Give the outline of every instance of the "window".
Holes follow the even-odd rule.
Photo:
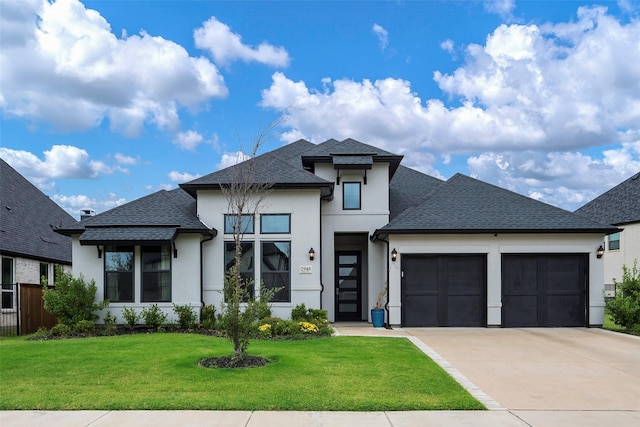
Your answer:
[[[609,250],[619,250],[620,248],[620,232],[618,232],[608,236],[608,242]]]
[[[260,216],[261,222],[261,233],[270,234],[286,234],[290,233],[290,214],[264,214]]]
[[[343,185],[343,210],[357,210],[361,209],[361,187],[359,182],[344,182]]]
[[[2,288],[1,297],[1,308],[4,309],[11,310],[15,308],[15,295],[14,272],[13,258],[3,257],[1,263],[2,276],[1,277]]]
[[[238,225],[238,215],[234,214],[227,214],[223,216],[225,220],[224,227],[224,234],[234,234]],[[244,214],[241,217],[241,222],[240,226],[242,229],[242,234],[254,234],[254,215]]]
[[[142,268],[142,285],[141,302],[171,302],[171,252],[169,244],[163,246],[146,246],[141,248]]]
[[[134,302],[134,247],[109,246],[105,246],[105,298],[111,302]]]
[[[291,242],[262,242],[262,250],[261,277],[263,285],[267,288],[283,288],[276,293],[271,301],[276,302],[290,302],[290,250]]]
[[[245,283],[246,284],[253,284],[254,278],[254,246],[253,242],[241,242],[241,249],[240,274]],[[235,242],[225,242],[225,272],[227,272],[234,266],[235,258]],[[249,286],[249,294],[253,297],[254,286]]]
[[[47,263],[40,263],[40,282],[41,284],[45,283],[49,285],[50,284],[49,277],[49,264]]]

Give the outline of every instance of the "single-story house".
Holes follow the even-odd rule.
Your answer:
[[[578,209],[574,213],[601,223],[614,225],[621,230],[607,236],[603,247],[607,249],[604,259],[604,273],[606,296],[613,296],[615,289],[614,279],[618,282],[622,281],[623,265],[631,268],[636,260],[640,261],[640,172],[633,175],[618,185],[609,190]]]
[[[241,275],[254,278],[258,286],[281,287],[273,302],[273,315],[287,318],[295,305],[327,309],[331,321],[370,321],[370,311],[385,288],[389,288],[383,300],[388,324],[412,326],[569,326],[602,325],[604,313],[603,287],[604,267],[596,252],[606,235],[618,229],[460,174],[444,181],[400,165],[403,157],[351,139],[340,141],[331,139],[318,145],[302,140],[180,185],[178,189],[154,193],[57,231],[73,238],[73,272],[96,280],[101,298],[110,299],[113,314],[125,307],[142,308],[154,302],[172,316],[172,304],[217,305],[222,301],[223,277],[234,255],[233,230],[235,218],[221,189],[250,173],[250,181],[271,186],[257,212],[244,217]]]
[[[51,285],[54,281],[55,266],[59,266],[67,271],[71,271],[72,251],[72,242],[70,238],[53,231],[52,227],[69,227],[75,224],[76,220],[4,161],[0,158],[0,245],[2,297],[2,312],[15,312],[17,305],[16,289],[13,285],[18,283],[39,284],[44,276]]]

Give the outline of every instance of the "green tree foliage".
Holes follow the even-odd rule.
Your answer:
[[[623,274],[621,283],[613,279],[616,286],[616,296],[606,302],[606,312],[611,315],[613,322],[627,329],[640,329],[640,272],[637,259],[635,259],[632,269],[623,264]]]
[[[57,267],[55,289],[50,289],[45,285],[43,288],[43,296],[45,309],[57,318],[59,323],[65,324],[70,327],[74,327],[77,323],[83,320],[94,322],[98,319],[96,312],[108,306],[108,301],[104,301],[96,303],[95,298],[97,290],[94,279],[86,283],[82,275],[78,278],[74,278],[71,273],[65,272],[61,268]]]

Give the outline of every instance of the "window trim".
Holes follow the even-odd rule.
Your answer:
[[[145,245],[140,247],[140,267],[141,271],[140,280],[140,302],[145,303],[172,302],[172,267],[171,246],[167,244],[165,245]],[[144,288],[145,282],[145,273],[168,273],[169,279],[169,294],[168,299],[145,299],[145,292]],[[168,269],[160,270],[145,270],[144,255],[145,250],[150,248],[160,248],[160,256],[162,257],[163,248],[167,248],[169,264]]]
[[[616,232],[618,233],[614,233],[607,236],[607,244],[608,250],[620,250],[621,232]],[[612,247],[612,242],[616,242],[617,243],[616,247]],[[613,236],[617,236],[617,240],[612,240],[611,237]]]
[[[348,182],[343,182],[342,185],[342,206],[343,210],[362,210],[362,186],[361,182],[357,181],[350,181]],[[357,184],[358,188],[358,207],[345,207],[345,198],[346,194],[345,187],[351,184]]]
[[[116,245],[112,246],[104,246],[104,260],[103,264],[104,276],[104,285],[103,296],[105,300],[109,300],[112,303],[136,303],[136,297],[135,293],[136,283],[136,270],[135,266],[136,250],[136,246],[121,246]],[[108,273],[111,272],[119,273],[121,270],[107,270],[107,254],[113,252],[129,252],[129,248],[132,255],[132,263],[130,272],[131,276],[131,288],[132,300],[114,300],[109,298],[108,287]],[[113,247],[113,251],[109,249]],[[124,269],[122,272],[126,272]]]
[[[4,283],[3,273],[5,272],[0,271],[0,299],[2,296],[2,294],[11,294],[12,307],[3,308],[0,303],[0,310],[5,313],[15,312],[17,309],[17,289],[15,277],[15,269],[16,265],[15,258],[7,256],[2,256],[0,259],[0,269],[5,260],[10,260],[11,264],[11,283]],[[1,285],[11,285],[11,289],[6,289]]]
[[[231,228],[228,229],[227,226],[228,224],[227,219],[233,217],[237,217],[237,214],[224,214],[224,222],[223,227],[224,233],[222,234],[229,235],[234,235],[236,231]],[[242,218],[251,218],[251,230],[242,232],[242,235],[248,234],[252,235],[255,234],[255,218],[254,214],[242,214]],[[243,223],[244,225],[244,220]]]
[[[272,213],[268,214],[260,214],[260,230],[261,234],[291,234],[291,213]],[[264,228],[263,218],[268,217],[278,217],[276,216],[283,217],[287,217],[287,231],[265,231]]]

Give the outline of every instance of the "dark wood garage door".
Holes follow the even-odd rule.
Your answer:
[[[486,322],[486,255],[420,255],[402,255],[402,322],[404,326],[484,326]]]
[[[557,327],[586,326],[587,312],[587,254],[503,254],[502,259],[502,326],[507,327]]]

